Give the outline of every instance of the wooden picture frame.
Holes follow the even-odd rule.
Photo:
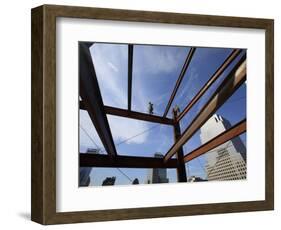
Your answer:
[[[187,14],[152,12],[109,9],[50,5],[45,5],[32,9],[32,130],[32,191],[31,220],[43,224],[54,224],[101,221],[164,217],[206,214],[224,213],[267,210],[273,210],[274,206],[274,72],[274,20],[266,19],[231,17]],[[161,23],[226,27],[248,28],[261,29],[265,30],[266,42],[265,60],[266,72],[266,130],[265,189],[265,201],[257,201],[205,204],[137,208],[71,212],[56,212],[56,205],[56,21],[56,17],[66,17],[105,20],[114,20],[136,22]]]

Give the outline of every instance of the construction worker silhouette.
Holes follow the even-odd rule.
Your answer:
[[[153,114],[153,105],[150,101],[148,107],[148,112],[149,114]]]
[[[178,105],[176,105],[173,109],[175,113],[180,113],[180,109]]]

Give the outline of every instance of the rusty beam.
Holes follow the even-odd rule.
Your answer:
[[[169,101],[166,107],[165,111],[163,115],[163,117],[166,117],[168,113],[172,103],[176,95],[178,89],[185,75],[187,69],[190,63],[194,53],[196,49],[192,47],[189,52],[186,58],[185,62],[183,66],[180,74],[178,78],[172,93],[170,97]]]
[[[177,176],[178,182],[187,182],[186,168],[185,167],[184,156],[183,147],[181,146],[177,151],[176,155],[177,155],[178,164],[177,171]],[[174,139],[175,143],[179,139],[181,135],[181,131],[179,122],[176,122],[174,125]],[[178,112],[176,109],[173,109],[173,116],[174,120],[176,120]]]
[[[82,110],[86,110],[86,108],[83,102],[84,101],[79,101],[79,109]]]
[[[151,122],[168,125],[173,125],[174,123],[173,119],[165,118],[159,116],[143,113],[132,111],[130,111],[118,108],[107,106],[104,107],[106,113],[112,115],[114,115],[134,119]]]
[[[216,110],[220,108],[233,93],[245,82],[246,78],[246,56],[244,55],[220,85],[208,101],[199,112],[197,115],[186,129],[182,135],[179,139],[169,150],[164,157],[165,162],[169,160],[177,151],[180,147],[186,143],[203,124],[213,115]]]
[[[107,167],[128,168],[176,168],[178,167],[178,163],[177,159],[171,159],[168,163],[164,163],[162,158],[145,157],[127,156],[123,156],[119,155],[113,158],[107,155],[100,154],[96,154],[80,153],[79,160],[80,167]]]
[[[188,104],[182,111],[179,115],[177,119],[177,121],[180,121],[187,113],[192,107],[202,96],[209,88],[222,74],[233,61],[242,51],[241,49],[234,49],[231,53],[222,64],[215,72],[202,88],[200,90],[196,95],[196,96],[192,98],[192,99]]]
[[[107,114],[124,117],[134,119],[151,122],[168,125],[173,125],[174,123],[173,119],[165,118],[158,116],[148,114],[132,111],[124,110],[126,109],[117,108],[109,106],[104,106],[104,110],[106,114]],[[85,107],[82,101],[80,101],[80,109],[85,109]]]
[[[184,162],[187,162],[193,160],[193,159],[202,155],[213,149],[230,140],[240,135],[245,132],[246,132],[246,119],[244,119],[229,129],[223,132],[217,136],[213,138],[207,142],[196,149],[192,151],[184,156]]]
[[[102,142],[104,147],[108,154],[112,156],[116,156],[117,154],[108,122],[104,108],[103,102],[98,83],[94,66],[91,56],[89,48],[92,43],[79,42],[79,92],[83,102],[84,107],[86,108],[93,123]]]
[[[133,46],[134,45],[130,44],[128,46],[128,108],[129,112],[131,109],[131,105],[132,91],[132,80],[133,64]]]

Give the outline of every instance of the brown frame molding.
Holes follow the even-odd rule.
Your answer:
[[[140,11],[136,11],[96,8],[51,5],[43,5],[32,10],[32,124],[32,156],[31,215],[33,221],[43,224],[52,224],[132,219],[177,216],[236,212],[266,210],[272,210],[274,206],[274,72],[274,21],[270,19],[232,17],[186,14]],[[179,24],[230,27],[264,29],[266,38],[266,54],[265,58],[266,66],[266,145],[266,184],[265,189],[266,199],[262,201],[257,201],[225,203],[155,207],[95,211],[67,212],[60,213],[56,212],[56,21],[56,17],[66,17],[111,20],[138,22]]]

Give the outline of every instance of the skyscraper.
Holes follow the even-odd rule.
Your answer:
[[[207,180],[233,180],[246,179],[246,150],[245,146],[240,137],[237,137],[219,146],[205,154],[206,159],[206,163],[205,167],[207,175]],[[200,137],[202,144],[206,143],[208,141],[231,127],[231,125],[229,121],[221,117],[220,115],[214,114],[200,129],[201,132]]]
[[[79,186],[89,186],[90,182],[90,179],[91,167],[80,167],[79,170]]]
[[[80,167],[79,170],[79,186],[89,186],[91,180],[90,175],[92,168],[90,167]],[[99,154],[100,153],[99,149],[93,148],[88,148],[87,151],[87,153],[95,154]]]
[[[165,168],[152,168],[154,169],[149,169],[148,173],[148,177],[147,182],[148,184],[155,183],[168,183],[169,181],[169,179],[167,177],[167,169]],[[155,153],[154,156],[154,157],[159,158],[163,158],[163,155],[159,153]]]

